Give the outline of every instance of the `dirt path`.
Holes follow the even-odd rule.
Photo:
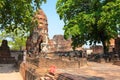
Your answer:
[[[0,64],[0,80],[23,80],[20,74],[17,69],[12,65],[14,64]]]
[[[56,71],[63,73],[63,74],[66,73],[72,74],[69,76],[72,77],[77,78],[73,80],[120,80],[120,66],[113,65],[109,63],[100,63],[102,64],[98,63],[90,62],[89,61],[88,66],[84,66],[84,67],[71,69],[71,68],[63,69],[59,69]],[[19,71],[14,68],[12,64],[0,64],[0,80],[23,80],[19,72],[17,72]]]
[[[69,76],[75,78],[75,80],[120,80],[120,66],[113,65],[109,63],[100,63],[102,64],[98,63],[90,62],[89,61],[88,66],[83,67],[74,69],[70,69],[58,70],[61,71],[63,74],[66,73],[73,74]],[[69,74],[65,74],[67,75]]]

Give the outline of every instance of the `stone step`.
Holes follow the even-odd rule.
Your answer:
[[[0,57],[0,64],[8,64],[15,63],[16,62],[15,57]]]
[[[86,79],[82,77],[77,75],[73,75],[68,73],[61,73],[60,75],[59,73],[57,80],[86,80]]]

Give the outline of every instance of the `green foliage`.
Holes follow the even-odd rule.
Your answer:
[[[10,45],[12,49],[18,50],[25,46],[26,44],[26,39],[29,33],[32,31],[33,27],[35,27],[35,26],[32,19],[33,19],[33,16],[37,9],[39,9],[41,4],[43,3],[41,2],[46,2],[46,0],[0,0],[0,30],[4,32],[1,32],[0,35],[0,42],[4,39],[8,39],[9,41],[9,45]]]
[[[26,33],[26,31],[30,31],[32,28],[33,27],[32,22],[32,18],[35,11],[39,8],[41,7],[39,6],[43,3],[41,2],[46,2],[46,0],[0,0],[0,30],[4,30],[9,33],[9,32],[13,32],[13,30],[16,34],[17,32],[17,30],[15,29],[24,30]]]
[[[1,44],[2,40],[8,40],[8,45],[9,45],[11,50],[20,50],[26,46],[26,44],[27,36],[28,36],[26,32],[26,35],[23,36],[21,35],[22,31],[20,30],[18,30],[19,35],[18,33],[17,36],[14,32],[8,33],[7,34],[4,30],[1,34],[0,32],[0,42]]]
[[[80,46],[84,45],[82,44],[87,44],[87,41],[89,41],[91,46],[92,43],[98,43],[102,42],[104,48],[109,45],[109,41],[112,37],[113,38],[117,37],[118,33],[118,31],[120,28],[120,26],[116,26],[120,24],[120,0],[75,0],[58,0],[57,4],[56,5],[57,12],[59,15],[61,20],[62,19],[63,19],[65,24],[63,29],[64,29],[65,32],[64,33],[65,38],[69,38],[70,37],[73,41],[72,45],[73,45],[74,48]],[[107,43],[108,45],[105,44]]]
[[[27,38],[25,37],[21,37],[15,36],[14,39],[14,41],[9,41],[9,45],[11,45],[11,49],[14,50],[20,50],[26,47],[26,42]]]

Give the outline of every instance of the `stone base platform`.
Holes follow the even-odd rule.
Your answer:
[[[57,80],[86,80],[84,78],[79,76],[66,73],[61,73],[60,75],[59,73]]]
[[[44,77],[48,72],[49,74],[49,71],[51,67],[51,66],[55,66],[56,67],[56,71],[55,74],[56,74],[55,78],[57,78],[60,73],[60,77],[63,75],[64,77],[63,73],[62,75],[61,72],[62,74],[61,69],[63,70],[64,69],[72,68],[70,69],[79,68],[83,66],[87,65],[87,60],[84,58],[82,58],[78,61],[66,61],[58,59],[45,58],[41,58],[39,59],[27,59],[27,61],[24,65],[22,62],[20,65],[20,73],[21,73],[24,80],[40,80],[41,77]],[[66,79],[66,77],[64,80],[73,80],[71,79]],[[56,79],[56,80],[60,80],[58,79]],[[64,79],[60,79],[61,80],[62,80]],[[75,79],[78,80],[80,79]],[[60,72],[59,70],[60,68]],[[64,75],[66,76],[66,74]]]
[[[15,57],[0,57],[0,64],[8,64],[15,63],[16,59],[15,61]]]

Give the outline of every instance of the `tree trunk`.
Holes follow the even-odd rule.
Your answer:
[[[106,41],[102,41],[103,49],[104,54],[107,54],[107,46],[105,42]]]
[[[104,56],[105,61],[107,62],[108,56],[108,47],[105,41],[102,41],[103,48]]]

